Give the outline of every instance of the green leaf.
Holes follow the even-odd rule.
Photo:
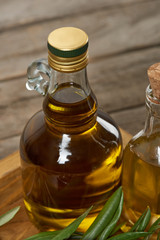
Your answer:
[[[131,240],[138,239],[138,238],[147,236],[151,234],[150,232],[128,232],[124,233],[114,236],[110,238],[107,239],[109,240]]]
[[[55,236],[56,237],[51,238],[51,240],[63,240],[69,238],[76,230],[85,217],[86,217],[92,208],[93,207],[92,205],[89,209],[75,220],[68,226],[59,232],[60,233]]]
[[[146,228],[151,218],[151,212],[149,207],[146,208],[148,208],[146,213],[141,222],[137,228],[137,231],[140,232],[144,231]]]
[[[85,233],[82,238],[84,240],[88,240],[92,239],[92,240],[96,238],[104,229],[110,222],[112,219],[120,203],[122,192],[122,187],[119,187],[112,195],[105,204],[104,206],[94,221]]]
[[[160,220],[160,218],[158,218],[151,226],[148,231],[149,232],[151,232],[151,236],[156,230],[160,229],[160,224],[159,226]],[[145,239],[146,240],[148,240],[147,236]]]
[[[30,237],[29,237],[24,240],[49,240],[55,236],[60,232],[58,231],[54,231],[52,232],[42,232]]]
[[[160,240],[160,233],[159,231],[157,238],[157,240]]]
[[[160,225],[156,225],[156,227],[155,225],[153,229],[152,227],[152,232],[153,234],[156,230],[160,229]],[[150,233],[150,230],[149,231]]]
[[[159,226],[160,220],[160,218],[158,218],[151,226],[149,229],[150,232],[152,232],[156,230],[157,226]]]
[[[123,193],[122,191],[121,199],[118,207],[115,214],[114,215],[111,221],[104,229],[98,238],[98,240],[108,239],[106,238],[108,238],[115,227],[121,215],[122,210],[123,206]]]
[[[0,226],[4,225],[5,224],[11,220],[16,214],[19,210],[20,208],[20,206],[18,206],[10,210],[4,214],[0,216]]]
[[[51,239],[58,240],[66,239],[69,238],[74,232],[73,239],[81,239],[83,233],[75,232],[78,227],[83,220],[88,214],[92,208],[94,206],[91,206],[88,210],[79,217],[68,226],[65,228],[61,230],[50,232],[42,232],[30,237],[25,239],[26,240],[53,240]]]
[[[124,223],[121,223],[115,227],[111,233],[111,237],[113,235],[123,227],[127,222],[122,222]]]
[[[142,221],[147,211],[147,208],[139,218],[137,221],[130,230],[129,232],[133,232],[136,231],[137,228]]]
[[[63,230],[58,230],[56,231],[46,232],[42,232],[35,235],[27,238],[23,240],[50,240],[61,232]],[[82,233],[76,232],[75,231],[74,235],[71,236],[71,239],[81,239],[82,235]]]

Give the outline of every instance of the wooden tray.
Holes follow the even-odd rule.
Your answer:
[[[38,233],[38,231],[30,222],[24,208],[22,193],[21,178],[20,162],[19,157],[19,153],[18,151],[10,155],[4,159],[0,160],[0,215],[4,213],[12,208],[16,206],[21,206],[20,210],[14,218],[8,223],[1,227],[0,228],[0,240],[23,240],[28,237],[33,235],[34,234]],[[129,140],[130,140],[131,136],[127,133],[125,131],[121,130],[124,145],[124,147]]]

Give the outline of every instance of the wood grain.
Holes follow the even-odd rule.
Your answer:
[[[118,8],[104,8],[78,15],[69,15],[61,19],[57,19],[41,22],[41,24],[38,22],[16,29],[9,30],[1,33],[0,36],[1,49],[0,56],[0,79],[10,79],[14,77],[25,75],[28,64],[35,59],[40,57],[47,57],[47,49],[46,45],[48,34],[54,29],[63,26],[68,26],[72,25],[83,29],[88,33],[90,41],[90,57],[91,61],[98,58],[105,57],[107,58],[114,54],[119,54],[125,52],[152,46],[160,44],[160,32],[156,30],[159,29],[160,14],[159,10],[160,6],[160,1],[147,1],[143,2],[139,2],[135,4],[127,4]]]
[[[116,112],[112,114],[111,115],[116,122],[118,122],[119,126],[124,129],[126,128],[126,124],[127,126],[128,131],[134,135],[136,134],[144,128],[146,116],[147,116],[147,111],[145,106],[140,106],[132,109],[123,110],[118,112]]]
[[[66,5],[66,0],[46,0],[45,2],[42,0],[34,0],[36,1],[29,0],[27,1],[16,0],[12,1],[5,1],[1,2],[0,21],[0,31],[4,31],[8,28],[14,28],[12,27],[22,26],[26,24],[30,24],[35,22],[39,23],[46,20],[59,18],[61,19],[68,15],[74,16],[81,15],[87,12],[93,11],[97,11],[98,9],[115,7],[119,8],[125,5],[131,5],[137,3],[143,2],[147,2],[147,0],[119,0],[117,4],[117,0],[92,0],[92,4],[87,4],[85,0],[78,1],[68,0]]]
[[[159,60],[160,48],[158,47],[149,49],[141,50],[115,56],[108,58],[101,58],[95,61],[91,61],[88,67],[88,76],[90,84],[95,93],[96,94],[100,104],[108,111],[115,111],[131,106],[144,103],[145,89],[149,82],[147,76],[147,68],[154,62]],[[24,77],[16,78],[9,81],[0,81],[0,87],[1,95],[0,108],[2,109],[33,97],[34,98],[40,96],[36,91],[30,91],[26,90],[25,84],[27,80],[27,76]]]
[[[8,174],[5,175],[5,172],[3,172],[3,163],[0,168],[1,170],[5,176],[1,178],[0,179],[0,214],[2,214],[16,206],[21,206],[20,210],[17,214],[13,220],[12,220],[7,224],[1,227],[0,232],[0,240],[24,240],[24,238],[28,237],[38,232],[36,228],[30,223],[27,215],[25,211],[22,196],[22,192],[21,177],[20,168],[14,170]]]
[[[1,159],[7,156],[10,154],[11,154],[15,151],[18,150],[19,146],[20,139],[20,135],[16,135],[18,136],[12,136],[14,137],[10,136],[9,138],[6,138],[2,140],[0,140],[0,159]],[[1,163],[1,160],[0,161]]]
[[[144,113],[143,109],[145,97],[145,89],[148,84],[146,73],[147,68],[152,64],[159,61],[160,45],[160,34],[159,30],[160,12],[160,0],[151,0],[113,0],[103,1],[93,0],[91,5],[83,0],[78,2],[70,0],[66,6],[63,0],[46,0],[45,4],[40,0],[30,1],[8,0],[1,3],[0,16],[0,42],[2,47],[0,53],[0,141],[0,159],[13,151],[18,149],[19,143],[19,138],[23,128],[30,117],[41,108],[42,98],[34,92],[29,92],[25,89],[26,73],[27,66],[35,59],[42,57],[47,57],[46,41],[49,32],[58,27],[71,25],[82,28],[88,33],[90,40],[90,63],[88,67],[88,74],[91,85],[98,99],[100,106],[106,111],[110,113],[120,126],[124,127],[128,131],[133,134],[143,125]],[[17,9],[12,6],[19,6]]]
[[[133,135],[142,128],[145,120],[144,107],[137,110],[137,106],[145,106],[145,90],[149,82],[146,75],[146,70],[150,64],[159,61],[159,56],[160,48],[153,48],[145,50],[136,51],[112,57],[108,59],[104,58],[91,62],[88,67],[88,73],[90,84],[98,99],[99,104],[103,109],[105,111],[111,113],[117,124]],[[41,109],[42,105],[43,97],[34,91],[27,91],[25,87],[25,83],[27,79],[23,77],[24,78],[14,79],[11,81],[4,81],[0,82],[1,96],[2,99],[0,103],[0,158],[6,156],[19,148],[19,137],[25,125],[34,113]],[[134,112],[134,108],[136,108]]]
[[[88,67],[88,72],[90,83],[98,99],[100,106],[106,111],[112,113],[140,105],[144,105],[145,99],[145,89],[149,82],[146,75],[146,70],[150,63],[159,59],[159,48],[154,48],[146,50],[139,51],[117,56],[107,59],[101,59],[98,61],[92,62]],[[1,117],[0,128],[0,139],[2,140],[16,135],[20,135],[28,119],[36,112],[41,109],[43,98],[34,91],[26,91],[25,86],[26,78],[21,78],[19,79],[14,79],[11,81],[1,82],[0,86],[2,94],[2,99],[0,105],[0,113]],[[125,130],[129,130],[128,126],[130,125],[126,118],[124,119]]]
[[[0,162],[0,168],[1,170],[0,175],[0,179],[1,179],[8,175],[12,172],[17,171],[18,168],[19,170],[20,164],[20,160],[19,151],[17,151],[13,153],[12,154],[7,156],[7,157],[2,159]]]

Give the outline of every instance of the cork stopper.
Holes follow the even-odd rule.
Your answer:
[[[160,100],[160,63],[156,63],[152,65],[151,65],[148,70],[149,71],[147,71],[150,83],[153,93],[154,97],[155,97]]]

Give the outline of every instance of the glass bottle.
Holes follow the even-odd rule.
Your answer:
[[[32,222],[42,231],[60,229],[65,227],[92,205],[94,205],[93,210],[81,226],[80,230],[85,231],[92,222],[106,200],[119,186],[122,166],[121,156],[122,150],[122,142],[119,130],[110,116],[97,109],[97,100],[89,85],[87,77],[86,68],[88,61],[88,35],[80,29],[69,27],[54,30],[48,37],[48,61],[43,59],[35,61],[28,67],[28,77],[27,88],[31,90],[36,90],[40,93],[45,96],[43,104],[43,110],[36,113],[29,121],[25,127],[21,137],[20,146],[21,165],[25,207]],[[49,81],[46,80],[46,74],[49,78]]]
[[[152,222],[156,220],[160,215],[160,94],[160,63],[152,65],[148,70],[148,74],[150,83],[146,90],[146,98],[147,116],[145,124],[144,129],[134,136],[125,148],[123,158],[122,183],[124,194],[124,214],[127,219],[132,223],[134,223],[146,208],[148,205],[151,209],[152,215]]]

